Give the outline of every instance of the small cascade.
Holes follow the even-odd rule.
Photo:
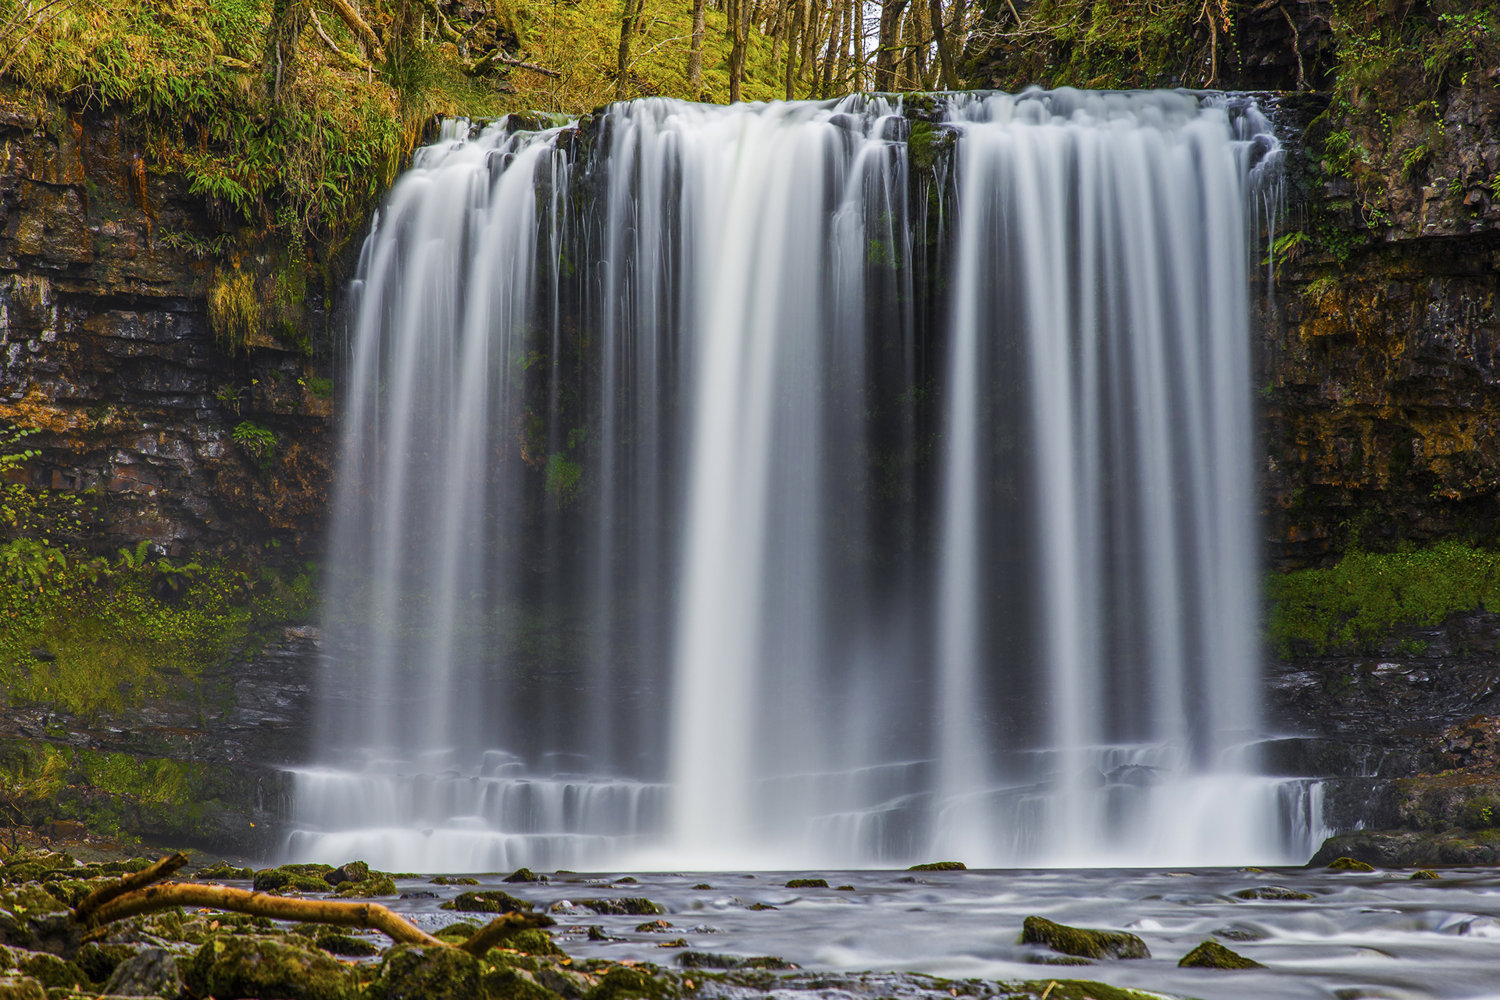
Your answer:
[[[1318,808],[1307,782],[1265,777],[1252,750],[1259,723],[1248,302],[1260,208],[1273,202],[1279,147],[1252,101],[1209,94],[1038,92],[948,96],[913,108],[889,98],[713,107],[653,99],[612,106],[590,122],[537,130],[514,118],[479,128],[452,121],[398,182],[366,242],[354,291],[327,602],[328,663],[319,689],[324,744],[315,763],[296,772],[291,856],[443,871],[638,865],[698,868],[884,866],[955,855],[972,865],[1300,863]]]

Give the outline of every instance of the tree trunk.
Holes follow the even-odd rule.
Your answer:
[[[644,0],[622,0],[617,65],[616,100],[624,100],[628,95],[630,54],[631,44],[636,27],[639,7]]]
[[[750,0],[727,0],[728,20],[728,33],[731,44],[729,63],[730,103],[739,102],[743,76],[747,37],[749,6]]]
[[[819,96],[825,100],[832,97],[834,73],[840,58],[841,48],[844,40],[845,30],[844,22],[848,15],[848,0],[835,0],[829,27],[828,42],[823,61],[819,91]]]
[[[695,99],[701,97],[702,61],[702,49],[705,31],[706,0],[693,0],[693,18],[687,74],[690,88]]]
[[[896,89],[895,74],[903,14],[908,0],[882,0],[875,64],[874,88],[878,91],[891,91]]]
[[[953,52],[943,22],[942,0],[930,0],[930,17],[932,34],[940,63],[943,87],[950,91],[958,89],[957,76],[954,67]]]
[[[801,49],[798,41],[805,30],[805,0],[787,0],[792,7],[790,28],[787,38],[785,57],[785,99],[790,101],[795,99],[794,83]]]

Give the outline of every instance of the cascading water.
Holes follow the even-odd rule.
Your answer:
[[[1095,94],[956,95],[919,114],[882,98],[718,108],[655,99],[613,106],[592,123],[522,133],[513,120],[477,131],[453,122],[398,183],[366,244],[351,303],[352,333],[329,589],[322,762],[297,772],[291,855],[443,871],[563,866],[782,867],[887,865],[953,854],[973,865],[1301,862],[1309,851],[1311,788],[1256,775],[1257,668],[1248,302],[1253,210],[1275,171],[1276,142],[1253,103],[1179,93]]]

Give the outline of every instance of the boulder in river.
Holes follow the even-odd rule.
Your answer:
[[[1044,945],[1059,953],[1092,959],[1116,958],[1125,959],[1149,958],[1150,954],[1145,942],[1137,935],[1122,931],[1076,928],[1033,915],[1026,917],[1023,924],[1022,943]]]
[[[1232,970],[1263,968],[1262,964],[1241,955],[1213,940],[1205,940],[1183,957],[1178,964],[1181,968],[1206,968]]]

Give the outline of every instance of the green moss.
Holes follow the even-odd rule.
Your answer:
[[[1127,932],[1078,928],[1060,924],[1039,916],[1027,916],[1023,922],[1022,943],[1044,945],[1059,953],[1090,959],[1117,958],[1126,959],[1151,957],[1143,940],[1138,936]]]
[[[1300,570],[1271,576],[1267,583],[1268,602],[1267,634],[1278,655],[1287,656],[1300,649],[1316,653],[1342,647],[1367,647],[1390,635],[1399,626],[1432,626],[1456,612],[1482,609],[1500,612],[1500,553],[1450,541],[1424,549],[1389,553],[1350,552],[1332,567]]]
[[[493,1000],[560,1000],[559,994],[538,984],[529,972],[512,968],[501,968],[486,973],[482,980],[485,994]]]
[[[785,884],[787,888],[828,888],[829,884],[827,880],[823,878],[799,878],[787,881]]]
[[[505,937],[498,943],[500,947],[530,955],[564,957],[565,953],[556,945],[544,930],[527,927]]]
[[[957,133],[952,129],[921,120],[912,121],[907,144],[908,155],[912,164],[920,170],[933,170],[956,146]]]
[[[480,963],[472,956],[456,948],[400,946],[388,951],[382,963],[378,982],[385,1000],[469,1000],[480,995]]]
[[[644,1000],[669,1000],[677,995],[677,991],[666,981],[637,968],[617,966],[610,969],[599,981],[598,985],[587,994],[586,1000],[625,1000],[629,998],[640,998]]]
[[[1178,962],[1179,967],[1190,968],[1207,968],[1233,970],[1263,968],[1262,964],[1242,956],[1213,940],[1205,940],[1193,949]]]
[[[1442,877],[1435,871],[1428,869],[1420,869],[1410,876],[1410,880],[1437,880]]]
[[[1374,867],[1365,862],[1347,856],[1338,858],[1328,864],[1327,869],[1335,871],[1371,872],[1375,871]]]
[[[533,907],[531,903],[517,898],[499,890],[479,892],[468,891],[460,894],[452,900],[444,902],[441,909],[471,912],[500,914],[530,911]]]
[[[189,985],[195,994],[228,997],[280,997],[289,1000],[354,1000],[359,994],[357,981],[341,963],[325,954],[263,936],[217,934],[203,944],[194,956],[188,970]]]
[[[936,862],[920,864],[908,867],[907,871],[962,871],[967,870],[966,866],[963,862],[953,861],[945,861],[941,862]]]
[[[1049,1000],[1160,1000],[1160,994],[1139,991],[1086,980],[1047,980],[997,984],[1000,988],[1025,997],[1038,998],[1045,996]]]
[[[666,909],[659,904],[642,897],[620,897],[616,898],[594,898],[577,900],[577,905],[592,910],[596,913],[603,914],[652,916],[666,914]]]

